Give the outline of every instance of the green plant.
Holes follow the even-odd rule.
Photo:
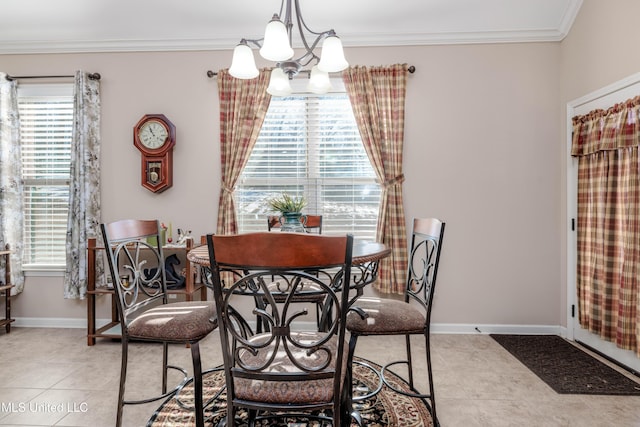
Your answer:
[[[274,210],[282,213],[289,212],[300,212],[306,206],[307,202],[303,196],[295,196],[293,197],[285,193],[281,195],[270,199],[268,201],[269,206]]]

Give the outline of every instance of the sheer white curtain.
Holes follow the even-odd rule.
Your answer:
[[[64,297],[85,299],[87,286],[87,241],[89,237],[100,236],[99,225],[101,220],[100,163],[100,83],[98,79],[91,78],[87,72],[77,71],[75,78],[74,103],[74,125],[72,142],[68,226],[66,247],[67,255],[65,277]],[[103,279],[104,266],[100,257],[96,261],[96,277],[98,281]]]
[[[11,257],[11,282],[14,286],[12,294],[21,293],[24,287],[24,275],[21,268],[23,247],[22,237],[23,233],[23,188],[21,178],[21,156],[17,99],[17,82],[8,80],[5,73],[0,72],[0,247],[4,248],[5,244],[9,244],[12,251]],[[0,264],[0,277],[3,281],[5,275],[5,266]]]

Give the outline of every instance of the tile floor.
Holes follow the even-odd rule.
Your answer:
[[[640,426],[640,397],[558,395],[488,336],[479,335],[434,335],[432,349],[439,418],[442,427],[505,426]],[[108,340],[99,340],[95,346],[87,347],[85,331],[80,329],[14,328],[9,335],[0,332],[0,426],[75,426],[110,427],[114,426],[120,357],[120,343]],[[157,346],[134,345],[132,377],[129,390],[137,395],[153,386],[159,387],[159,370],[153,370],[160,360]],[[358,354],[381,363],[392,360],[402,341],[385,339],[386,350],[379,351],[375,338],[365,337],[358,341]],[[158,403],[125,407],[125,427],[143,427]],[[218,336],[216,331],[203,342],[203,365],[213,366],[222,362],[217,348]],[[176,345],[170,352],[170,357],[186,366],[190,365],[189,349]]]

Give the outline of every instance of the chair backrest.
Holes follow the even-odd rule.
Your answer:
[[[214,296],[218,313],[220,335],[226,375],[228,405],[241,405],[249,402],[259,408],[268,399],[272,408],[277,407],[286,410],[295,407],[313,408],[330,407],[340,400],[348,345],[345,341],[345,320],[348,304],[353,236],[324,236],[300,233],[275,233],[263,232],[234,235],[207,235]],[[325,313],[329,318],[326,331],[319,331],[314,313],[309,313],[307,307],[293,301],[295,297],[312,293],[325,295],[331,309]],[[305,381],[315,381],[312,388],[314,397],[293,390]],[[267,332],[256,332],[255,326],[258,315]],[[315,394],[328,387],[328,391],[321,400]],[[277,280],[279,286],[268,286]],[[317,400],[310,403],[307,398]]]
[[[445,223],[435,218],[415,218],[413,222],[413,229],[409,257],[405,295],[406,302],[413,299],[419,302],[425,310],[427,325],[430,321],[431,309],[436,282],[445,228]]]
[[[112,283],[117,295],[118,308],[121,318],[124,333],[128,322],[128,318],[148,306],[167,302],[165,265],[160,236],[160,226],[158,220],[144,220],[127,219],[114,222],[100,224]]]
[[[317,234],[322,234],[322,219],[323,219],[322,215],[306,215],[306,220],[304,224],[305,231],[310,232],[317,232]]]
[[[306,232],[313,232],[318,234],[322,234],[322,223],[323,215],[308,215],[304,214],[303,217],[303,226]],[[281,224],[280,220],[281,216],[267,216],[267,228],[269,232],[274,228],[281,228]]]
[[[267,228],[269,232],[273,228],[281,228],[280,217],[279,215],[269,215],[267,218]]]

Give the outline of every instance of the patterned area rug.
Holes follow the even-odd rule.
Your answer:
[[[502,346],[558,393],[563,394],[625,395],[640,395],[640,384],[634,381],[558,336],[552,335],[490,335]]]
[[[424,401],[420,399],[407,397],[393,392],[384,386],[378,395],[373,397],[353,404],[359,411],[363,419],[363,424],[367,426],[428,427],[433,425],[429,410]],[[222,389],[224,385],[224,373],[221,369],[207,374],[204,379],[204,391],[205,399],[209,399],[220,393],[213,403],[205,411],[205,426],[215,426],[226,414],[226,397]],[[149,421],[148,426],[155,427],[186,427],[195,425],[193,412],[180,406],[175,398],[170,398],[161,405]],[[360,364],[354,364],[354,388],[356,395],[360,389],[376,389],[378,382],[377,376],[368,368]],[[298,416],[279,421],[267,420],[256,425],[262,426],[301,427],[313,427],[321,425],[316,421],[311,421],[303,416]],[[192,388],[189,384],[180,394],[180,400],[186,405],[191,406],[193,402],[193,395]],[[395,385],[401,389],[409,391],[408,384],[399,378],[393,378]],[[242,411],[238,411],[241,420],[240,427],[246,426],[246,414]],[[367,363],[377,369],[380,367],[368,361],[358,360]],[[355,421],[351,426],[356,426]]]

